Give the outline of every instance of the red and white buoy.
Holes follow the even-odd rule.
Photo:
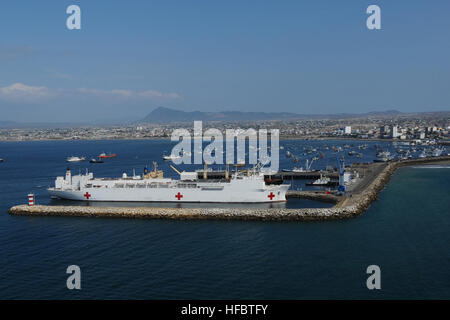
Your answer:
[[[34,194],[28,194],[28,205],[30,206],[34,206],[35,203]]]

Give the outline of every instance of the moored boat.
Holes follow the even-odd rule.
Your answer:
[[[321,175],[319,176],[321,177],[314,181],[306,183],[307,186],[326,186],[330,184],[331,180],[329,177],[326,177]]]

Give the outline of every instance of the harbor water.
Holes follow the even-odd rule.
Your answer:
[[[328,298],[337,299],[427,298],[450,299],[450,197],[450,167],[445,165],[406,167],[399,169],[379,197],[364,214],[354,219],[338,221],[314,222],[198,221],[139,220],[63,217],[25,217],[7,215],[10,206],[27,202],[27,193],[34,193],[38,204],[52,203],[45,191],[58,175],[63,175],[68,165],[64,160],[69,156],[84,156],[88,159],[103,152],[117,152],[117,158],[107,160],[102,164],[79,163],[70,165],[74,175],[88,167],[97,176],[120,176],[124,170],[130,175],[134,168],[139,175],[144,167],[156,160],[167,176],[177,177],[160,158],[163,153],[169,153],[173,144],[167,140],[144,140],[140,141],[70,141],[0,142],[0,157],[5,160],[0,167],[0,299],[88,299],[92,298],[107,299],[314,299]],[[313,164],[313,168],[322,168],[335,163],[336,155],[328,146],[353,145],[354,150],[362,141],[314,141],[288,140],[279,142],[285,148],[280,153],[280,169],[303,165],[303,161],[312,156],[304,147],[317,149],[324,154]],[[384,150],[395,150],[395,146],[387,142],[363,142],[369,146],[361,150],[362,158],[349,157],[345,150],[346,163],[372,161],[375,156],[375,143]],[[81,269],[82,290],[67,290],[66,285],[66,267],[77,264]],[[366,267],[374,264],[381,267],[381,290],[368,290],[366,286]],[[284,206],[295,208],[330,205],[306,200],[289,201]],[[287,149],[299,158],[298,164],[283,155]],[[306,188],[303,181],[293,181],[293,188]]]

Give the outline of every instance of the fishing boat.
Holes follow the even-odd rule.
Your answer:
[[[93,158],[88,162],[93,163],[104,163],[104,161],[100,159]]]
[[[433,148],[432,155],[433,157],[437,157],[441,156],[444,150],[439,148],[435,148],[434,150]]]
[[[389,158],[391,154],[389,151],[383,151],[379,150],[381,151],[377,152],[376,157],[379,158]]]
[[[111,153],[105,154],[107,153],[102,153],[97,157],[101,159],[110,158],[115,158],[117,155],[115,153]]]
[[[427,154],[425,150],[423,150],[419,155],[418,157],[421,158],[426,158],[427,156]]]

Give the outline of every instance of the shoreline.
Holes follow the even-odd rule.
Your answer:
[[[298,136],[279,136],[280,141],[298,140],[313,141],[355,141],[378,142],[413,142],[419,139],[405,139],[405,140],[389,138],[369,138],[347,137],[316,137],[308,136],[304,137]],[[64,142],[71,141],[69,142],[78,141],[136,141],[153,140],[157,140],[170,141],[172,137],[146,137],[142,138],[132,137],[126,137],[120,138],[116,137],[114,138],[105,138],[83,139],[38,139],[16,140],[4,140],[0,139],[0,143],[27,142],[53,142],[60,141]],[[437,140],[435,144],[446,145],[450,145],[450,140]],[[270,135],[268,139],[270,142]]]
[[[124,218],[145,219],[192,220],[248,220],[271,221],[314,221],[347,219],[358,216],[366,211],[374,201],[378,200],[378,195],[384,188],[389,181],[392,175],[398,168],[406,166],[430,164],[435,163],[450,163],[450,156],[444,156],[435,158],[406,160],[388,163],[378,175],[360,192],[335,200],[330,194],[329,201],[337,201],[336,205],[330,208],[274,209],[276,208],[262,209],[218,208],[167,208],[145,207],[128,208],[122,207],[92,207],[70,206],[36,206],[20,205],[10,208],[8,213],[12,215],[37,216],[60,216]],[[319,197],[327,199],[328,195],[309,192],[291,192],[296,196],[319,201]]]

